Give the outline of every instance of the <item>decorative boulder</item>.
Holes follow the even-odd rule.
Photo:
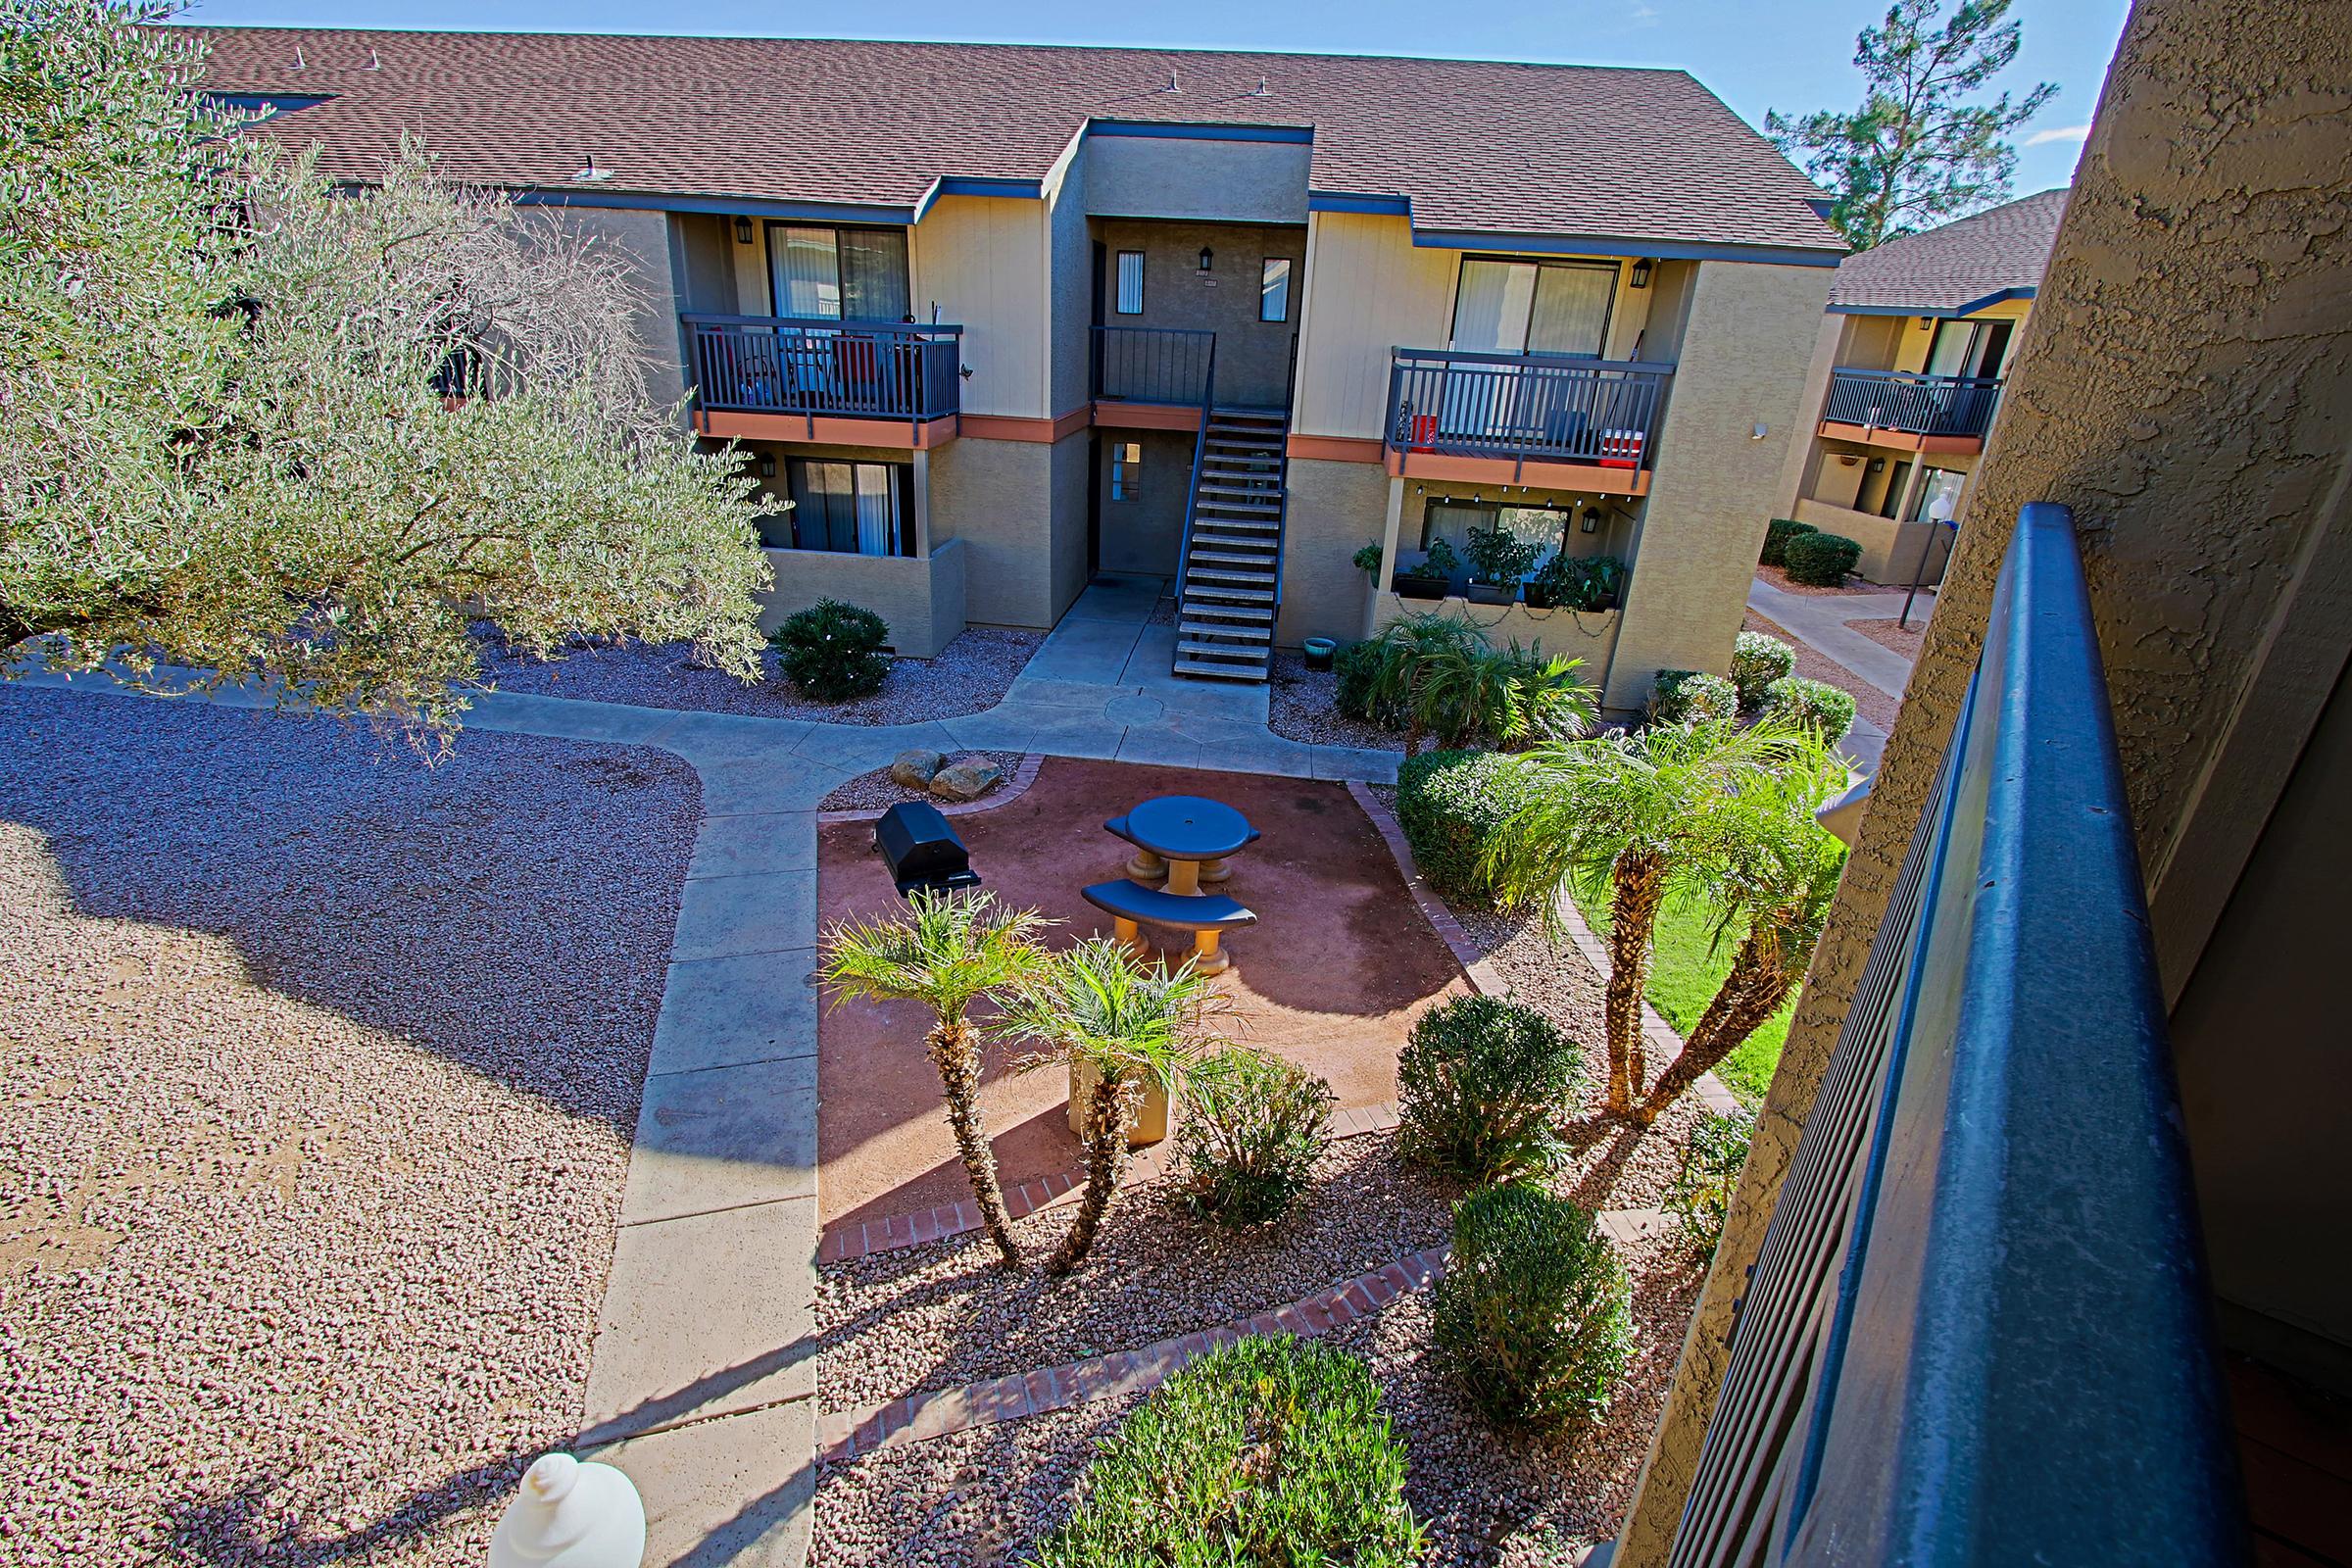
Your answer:
[[[889,777],[895,783],[912,790],[928,790],[946,761],[944,755],[937,752],[917,749],[901,753],[889,765]]]
[[[978,759],[970,759],[939,769],[928,785],[931,794],[955,802],[964,802],[977,799],[1002,783],[1004,775],[996,765]]]

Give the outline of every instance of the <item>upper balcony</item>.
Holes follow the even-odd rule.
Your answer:
[[[691,314],[681,317],[689,341],[689,369],[697,388],[696,429],[712,436],[925,448],[954,436],[961,390],[960,326],[811,318],[748,317]]]
[[[2001,378],[1839,368],[1834,370],[1820,425],[1822,435],[1921,452],[1979,452],[1997,407]]]
[[[1386,430],[1387,463],[1391,473],[1444,480],[1530,484],[1627,495],[1646,494],[1672,364],[1618,362],[1533,353],[1520,355],[1401,349],[1394,350]]]

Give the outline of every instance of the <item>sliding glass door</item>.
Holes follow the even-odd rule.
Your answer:
[[[1613,266],[1588,263],[1542,263],[1467,258],[1462,263],[1451,346],[1456,351],[1505,354],[1540,353],[1597,358],[1602,354],[1619,270]]]
[[[792,459],[788,477],[794,506],[791,515],[796,548],[878,556],[914,554],[910,466]]]
[[[767,226],[773,314],[786,317],[899,321],[911,315],[905,232],[895,229],[800,225],[771,221]]]

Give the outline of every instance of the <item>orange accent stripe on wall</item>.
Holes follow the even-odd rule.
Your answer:
[[[1044,444],[1056,442],[1087,427],[1090,421],[1090,407],[1082,405],[1052,419],[1032,416],[991,416],[966,414],[961,416],[961,433],[968,438],[1033,442]]]
[[[1823,419],[1817,432],[1822,437],[1845,440],[1896,450],[1925,453],[1968,454],[1983,451],[1983,437],[1959,435],[1922,435],[1909,432]]]
[[[1486,484],[1516,484],[1539,488],[1625,496],[1646,496],[1652,476],[1645,470],[1588,465],[1397,451],[1389,450],[1386,467],[1393,476]]]
[[[1099,427],[1196,432],[1200,426],[1201,413],[1197,408],[1105,401],[1093,404],[1093,421]]]
[[[1292,434],[1288,440],[1287,450],[1289,457],[1322,461],[1367,464],[1380,464],[1383,460],[1384,444],[1377,439]]]
[[[872,447],[906,450],[928,450],[956,437],[957,419],[953,415],[916,425],[905,420],[893,419],[719,411],[696,411],[693,425],[699,433],[712,438]]]

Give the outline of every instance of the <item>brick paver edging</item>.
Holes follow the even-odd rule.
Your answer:
[[[959,1388],[906,1396],[868,1407],[819,1416],[816,1446],[820,1464],[836,1463],[882,1448],[906,1446],[958,1432],[1152,1389],[1196,1356],[1250,1334],[1317,1337],[1375,1312],[1405,1292],[1428,1285],[1444,1271],[1446,1250],[1443,1246],[1417,1252],[1309,1298],[1234,1324],[1053,1368],[1012,1374]]]
[[[1348,791],[1381,834],[1424,917],[1446,945],[1478,992],[1500,999],[1508,993],[1507,983],[1470,939],[1444,901],[1425,882],[1396,816],[1364,784],[1349,781]],[[1606,978],[1609,962],[1605,948],[1587,924],[1573,900],[1563,894],[1555,903],[1557,919],[1595,975]],[[1684,1040],[1644,1000],[1642,1006],[1642,1033],[1660,1062],[1669,1061],[1683,1050]],[[1711,1111],[1721,1114],[1736,1113],[1743,1107],[1711,1071],[1700,1076],[1692,1089]]]
[[[908,1214],[839,1225],[822,1238],[815,1259],[820,1266],[915,1246],[981,1229],[976,1203],[968,1200]],[[1082,1167],[1019,1183],[1004,1192],[1009,1218],[1016,1220],[1070,1198],[1085,1181]],[[1334,1111],[1330,1132],[1334,1141],[1396,1128],[1398,1121],[1394,1102]]]
[[[956,803],[934,800],[930,802],[946,816],[952,817],[993,809],[1009,804],[1023,794],[1034,782],[1045,760],[1044,754],[1026,753],[1003,790],[972,801]],[[843,809],[818,811],[816,820],[820,826],[851,822],[871,822],[878,813],[875,808],[856,808]]]

